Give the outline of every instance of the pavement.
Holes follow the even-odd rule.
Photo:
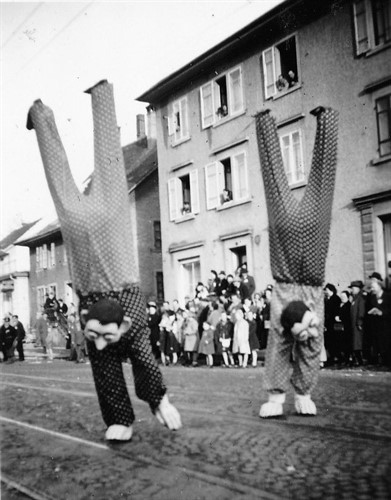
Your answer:
[[[123,365],[136,415],[132,442],[120,444],[105,443],[103,424],[89,366],[65,361],[67,350],[56,349],[53,363],[48,362],[38,347],[26,346],[26,362],[0,365],[1,376],[2,478],[2,499],[19,500],[23,498],[64,499],[133,499],[185,500],[218,499],[387,499],[391,498],[391,372],[365,369],[322,370],[314,398],[318,409],[317,417],[303,417],[295,414],[292,393],[288,394],[284,418],[265,420],[258,417],[260,404],[267,398],[263,387],[264,367],[245,369],[162,367],[170,399],[181,412],[184,428],[174,433],[160,426],[147,405],[135,397],[130,364]]]

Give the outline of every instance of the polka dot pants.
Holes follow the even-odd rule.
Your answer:
[[[152,354],[147,326],[144,299],[137,287],[133,287],[120,292],[94,293],[84,296],[80,296],[80,309],[86,309],[101,298],[110,298],[119,302],[127,315],[132,319],[132,326],[129,332],[121,337],[119,342],[107,346],[99,352],[96,348],[94,342],[88,341],[87,345],[95,384],[103,419],[107,426],[115,424],[130,426],[135,417],[127,389],[122,366],[122,362],[130,358],[132,365],[136,393],[139,398],[149,403],[152,413],[156,410],[166,391],[160,371]]]
[[[269,334],[266,355],[266,374],[265,379],[268,392],[287,392],[291,382],[296,393],[301,395],[310,394],[316,385],[320,366],[320,354],[323,343],[323,326],[324,310],[323,291],[322,287],[313,287],[305,285],[281,283],[277,282],[273,290],[271,302],[271,328]],[[280,321],[282,310],[293,300],[302,300],[316,312],[320,320],[319,331],[319,336],[303,342],[294,341],[293,336],[284,333]]]

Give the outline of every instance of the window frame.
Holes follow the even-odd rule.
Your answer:
[[[305,165],[304,148],[304,141],[303,132],[301,128],[294,128],[283,132],[284,131],[279,132],[279,140],[282,158],[284,166],[285,175],[286,175],[289,187],[300,186],[307,183],[307,178]],[[290,162],[294,157],[294,147],[293,138],[294,134],[298,134],[299,138],[299,148],[301,157],[302,167],[302,178],[298,178],[297,173],[300,171],[296,167],[293,171],[292,179],[290,182],[289,175],[289,170],[288,170],[284,160],[284,151],[283,140],[285,137],[289,137],[289,151],[288,151]]]
[[[376,21],[373,14],[373,0],[357,0],[353,2],[353,14],[354,34],[355,50],[356,56],[366,55],[371,53],[371,51],[378,49],[382,47],[391,45],[391,38],[380,43],[376,43]],[[360,23],[358,20],[360,16],[363,16],[363,22]],[[364,41],[365,47],[361,48],[360,46]],[[358,10],[361,5],[362,9]],[[366,32],[361,33],[362,30]],[[390,25],[391,23],[391,17],[390,19]]]
[[[189,121],[189,113],[188,100],[187,96],[184,96],[178,99],[177,99],[170,104],[171,111],[169,115],[168,122],[168,130],[169,136],[172,136],[173,144],[175,145],[189,139],[190,138]],[[179,119],[179,125],[178,122],[178,117]]]
[[[277,42],[263,50],[261,57],[262,61],[264,100],[274,99],[300,88],[301,84],[301,77],[299,53],[298,33],[293,33],[281,39]],[[295,43],[296,67],[297,84],[291,87],[287,86],[286,90],[278,91],[277,88],[277,78],[281,71],[281,62],[278,62],[276,56],[276,48],[291,38],[293,38]],[[271,52],[272,57],[271,59],[273,79],[272,83],[268,83],[267,73],[267,63],[265,59],[265,53]],[[269,94],[268,87],[272,87],[273,91]]]
[[[376,115],[377,135],[378,155],[379,159],[381,159],[390,157],[391,153],[391,145],[390,147],[390,152],[382,154],[381,151],[381,147],[382,143],[388,142],[391,144],[391,93],[377,97],[375,100],[375,111]],[[388,129],[388,139],[382,141],[380,137],[380,133],[379,116],[380,112],[378,110],[378,102],[384,99],[388,99],[388,107],[386,111],[387,115]]]
[[[222,191],[226,188],[225,183],[225,178],[223,161],[229,159],[231,168],[232,198],[229,203],[236,204],[250,199],[249,173],[248,168],[247,153],[244,149],[237,152],[205,165],[204,170],[205,180],[206,206],[207,210],[217,209],[225,204],[221,202],[221,197]],[[240,175],[238,160],[243,155],[244,163],[244,175]],[[245,194],[240,197],[240,187],[243,183],[245,187]],[[214,182],[209,180],[214,177]],[[244,179],[244,183],[240,182]]]
[[[205,129],[216,124],[228,119],[233,118],[241,114],[245,109],[245,103],[243,79],[243,74],[242,63],[220,74],[215,78],[209,81],[200,87],[201,128]],[[223,114],[223,110],[219,111],[222,107],[218,81],[225,77],[227,96],[227,113]],[[234,72],[239,72],[238,80],[239,96],[235,97],[235,82],[233,79]],[[239,106],[234,111],[237,104]]]
[[[180,176],[169,179],[167,183],[168,189],[169,217],[169,221],[176,221],[190,215],[197,215],[200,211],[199,192],[198,169],[194,169]],[[191,211],[187,214],[182,214],[183,205],[184,203],[182,191],[182,183],[181,178],[185,177],[189,176],[190,192],[190,201]]]

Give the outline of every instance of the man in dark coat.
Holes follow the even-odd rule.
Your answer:
[[[10,317],[6,316],[3,324],[0,328],[0,348],[3,354],[4,361],[9,363],[13,362],[14,358],[14,351],[16,344],[17,333],[16,329],[12,326],[10,321]]]
[[[368,276],[371,280],[370,286],[371,292],[368,297],[367,302],[367,310],[368,324],[370,332],[373,350],[375,364],[384,365],[391,368],[391,295],[383,290],[383,281],[382,277],[377,271]]]
[[[355,364],[359,365],[363,364],[362,354],[363,346],[364,324],[365,312],[365,298],[362,292],[363,286],[363,281],[357,280],[350,283],[349,288],[351,288],[352,298],[350,313],[352,332],[352,345],[351,347],[353,351]]]
[[[19,321],[19,319],[18,315],[13,315],[12,319],[13,321],[13,327],[16,329],[17,333],[17,343],[16,348],[18,352],[19,360],[19,361],[23,361],[25,360],[24,355],[24,351],[23,342],[25,338],[26,334],[23,324]]]

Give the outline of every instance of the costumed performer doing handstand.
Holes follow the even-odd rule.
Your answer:
[[[323,344],[324,300],[323,290],[326,258],[327,257],[336,169],[338,113],[330,108],[319,107],[311,112],[318,119],[312,165],[304,195],[300,201],[295,198],[289,186],[284,169],[275,120],[267,111],[256,115],[257,137],[269,219],[269,239],[272,275],[276,281],[271,300],[271,327],[268,339],[265,362],[265,380],[269,398],[261,407],[260,416],[264,418],[282,415],[286,395],[290,381],[295,391],[295,408],[298,414],[316,415],[316,407],[310,396],[316,385],[320,367],[320,355]]]
[[[103,80],[86,92],[91,94],[93,115],[95,169],[87,193],[80,193],[73,179],[54,119],[53,112],[39,100],[35,101],[29,112],[27,128],[35,129],[48,183],[60,222],[69,262],[72,284],[79,298],[79,312],[82,320],[97,393],[104,422],[107,426],[106,439],[125,441],[131,439],[134,414],[123,373],[122,361],[131,358],[136,393],[138,397],[148,402],[152,411],[160,422],[173,430],[181,428],[181,418],[175,407],[169,402],[161,373],[152,354],[148,334],[145,301],[139,289],[131,220],[128,205],[127,185],[119,134],[116,118],[112,85]]]

